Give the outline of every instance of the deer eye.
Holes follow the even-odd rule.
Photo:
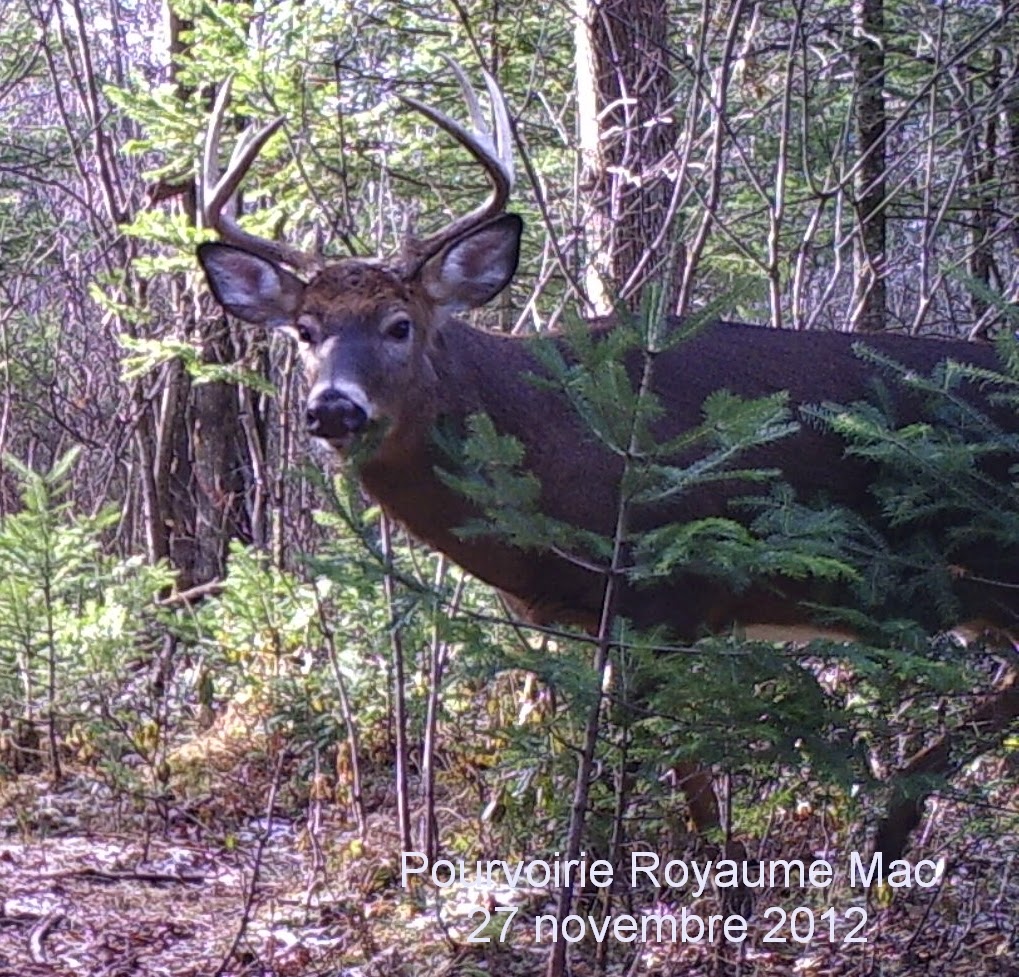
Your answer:
[[[396,341],[404,341],[410,336],[412,328],[412,324],[410,320],[406,318],[402,318],[394,321],[385,327],[385,335],[389,338]]]
[[[316,333],[313,325],[306,321],[298,321],[296,324],[296,334],[299,341],[303,344],[313,344],[316,340]]]

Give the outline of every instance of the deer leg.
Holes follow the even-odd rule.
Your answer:
[[[886,815],[878,827],[874,849],[890,859],[900,858],[907,847],[910,833],[921,821],[928,791],[911,795],[903,784],[913,777],[932,774],[948,777],[979,755],[997,747],[1019,714],[1019,672],[1009,669],[1004,679],[1000,681],[994,693],[954,728],[914,755],[895,776],[893,783],[893,798]]]
[[[720,826],[719,809],[712,776],[709,770],[692,760],[676,762],[672,768],[676,781],[683,793],[687,803],[690,824],[697,833],[703,833]]]

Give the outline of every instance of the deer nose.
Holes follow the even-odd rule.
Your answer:
[[[308,402],[305,416],[308,433],[315,437],[339,439],[358,432],[364,427],[367,421],[367,414],[363,409],[339,391],[327,388]]]

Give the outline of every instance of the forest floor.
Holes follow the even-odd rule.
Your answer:
[[[26,775],[0,786],[0,977],[150,977],[304,977],[535,976],[543,973],[550,946],[535,941],[535,919],[554,910],[554,890],[481,891],[465,886],[444,890],[439,904],[434,889],[410,891],[402,888],[391,791],[378,794],[364,837],[329,804],[312,805],[312,814],[299,821],[257,816],[255,803],[231,833],[223,833],[222,796],[164,811],[160,821],[121,801],[114,803],[109,790],[79,771],[57,788]],[[868,896],[842,887],[830,894],[828,905],[838,907],[837,942],[831,942],[818,900],[793,919],[796,895],[787,891],[755,894],[749,939],[743,943],[662,941],[626,943],[607,937],[603,971],[591,942],[571,951],[572,977],[602,973],[667,977],[710,975],[947,975],[1019,977],[1019,834],[1000,833],[1001,820],[973,829],[972,812],[940,801],[934,822],[928,820],[922,849],[910,852],[910,860],[946,858],[944,878],[932,888],[871,889]],[[680,914],[683,906],[705,917],[720,910],[715,896],[655,903],[652,891],[613,912]],[[816,833],[807,819],[788,818],[777,857],[816,857]],[[487,909],[506,902],[520,910],[501,940],[499,914],[493,912],[488,944],[467,942]],[[781,906],[790,914],[775,934],[786,942],[765,942],[764,937],[781,918],[771,906]],[[790,937],[794,925],[802,939],[811,921],[816,932],[801,943]],[[862,943],[845,940],[864,915],[855,935]],[[252,794],[266,786],[249,777]],[[1010,808],[1019,807],[1019,793],[1012,793]]]

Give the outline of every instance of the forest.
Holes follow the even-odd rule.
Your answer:
[[[91,975],[414,977],[418,975],[1019,975],[1019,488],[1019,2],[1006,0],[586,0],[534,6],[472,0],[0,0],[0,977]],[[382,308],[380,387],[345,380],[341,338]],[[422,463],[394,486],[379,471],[405,430],[420,430]]]

